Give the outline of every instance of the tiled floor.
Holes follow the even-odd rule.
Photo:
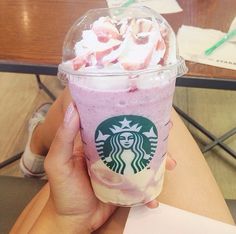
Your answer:
[[[10,156],[23,150],[27,137],[27,122],[33,111],[39,104],[50,100],[44,92],[38,90],[36,81],[33,75],[14,74],[4,73],[0,73],[0,110],[1,108],[0,123],[1,128],[0,135],[0,161],[2,161]],[[236,92],[230,91],[211,90],[182,88],[177,87],[174,102],[176,104],[217,136],[221,136],[226,131],[236,126]],[[211,151],[205,154],[206,159],[226,199],[236,199],[236,160],[231,157],[217,146]],[[62,87],[55,77],[43,77],[43,79],[53,92],[57,94],[61,91]],[[18,167],[18,161],[5,168],[0,170],[0,174],[5,174],[10,175],[21,176]],[[205,145],[209,140],[196,130],[190,126],[190,129],[195,137],[201,142],[200,145]],[[225,142],[236,150],[236,135]]]

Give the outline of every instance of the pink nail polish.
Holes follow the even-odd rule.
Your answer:
[[[75,111],[75,107],[74,107],[73,103],[70,103],[66,111],[64,119],[64,123],[67,124],[70,122],[73,116]]]

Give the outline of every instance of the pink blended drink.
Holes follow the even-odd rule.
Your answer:
[[[170,117],[176,77],[183,74],[186,70],[184,63],[176,54],[176,43],[174,34],[167,22],[158,14],[147,8],[115,8],[113,9],[98,9],[90,11],[74,25],[69,32],[65,41],[63,62],[59,67],[60,73],[67,77],[71,94],[80,114],[81,124],[81,133],[88,170],[93,188],[96,195],[101,201],[122,206],[130,206],[144,204],[154,199],[161,192],[165,168],[165,161],[170,123]]]

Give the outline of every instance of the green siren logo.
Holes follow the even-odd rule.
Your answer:
[[[148,119],[140,116],[130,115],[123,115],[121,116],[113,117],[105,120],[100,124],[96,130],[95,135],[95,140],[97,151],[104,164],[113,171],[120,174],[135,174],[143,170],[149,164],[153,157],[155,153],[157,145],[158,135],[157,130],[154,124]]]

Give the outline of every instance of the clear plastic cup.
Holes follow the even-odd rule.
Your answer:
[[[67,81],[73,99],[79,111],[81,123],[81,133],[88,170],[94,192],[101,201],[121,206],[133,206],[147,203],[157,197],[161,191],[164,177],[168,138],[170,126],[170,117],[176,78],[184,74],[187,70],[183,59],[178,56],[175,35],[167,22],[162,16],[150,9],[143,7],[129,8],[99,9],[90,10],[73,25],[66,37],[63,50],[63,60],[59,67],[59,77]],[[93,22],[103,16],[112,18],[116,20],[131,19],[151,19],[164,29],[168,46],[165,53],[165,64],[137,70],[126,70],[105,68],[105,69],[98,68],[94,69],[88,68],[74,70],[70,63],[76,56],[76,43],[80,41],[84,30],[90,30]]]

